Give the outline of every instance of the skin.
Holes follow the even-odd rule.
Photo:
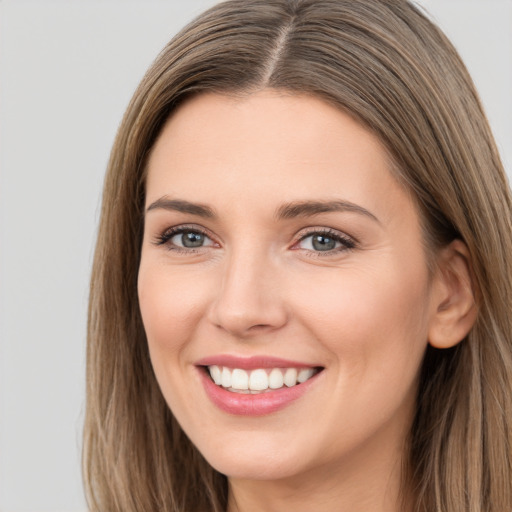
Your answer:
[[[163,198],[204,204],[215,213],[210,217],[154,206],[147,211],[139,275],[139,301],[155,374],[167,403],[186,433],[213,467],[228,476],[230,486],[229,511],[400,511],[399,491],[405,439],[412,421],[419,368],[430,337],[447,347],[461,339],[467,326],[457,324],[471,306],[460,304],[468,289],[467,267],[462,244],[449,249],[434,276],[428,273],[418,213],[413,200],[392,176],[390,159],[377,138],[346,114],[314,97],[265,90],[239,98],[214,94],[201,94],[182,105],[166,124],[151,153],[148,165],[146,208]],[[206,395],[195,363],[198,359],[219,354],[275,356],[324,367],[306,394],[280,411],[257,417],[232,416],[216,407]],[[305,201],[345,201],[368,211],[335,211],[278,219],[276,213],[284,204]],[[165,243],[158,243],[169,228],[183,226],[208,233],[203,246],[195,249],[182,248],[179,233]],[[311,233],[328,229],[351,241],[352,248],[339,243],[333,251],[317,251],[312,245]]]

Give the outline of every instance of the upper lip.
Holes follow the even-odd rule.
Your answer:
[[[194,363],[198,366],[211,366],[216,365],[231,368],[237,368],[246,370],[272,368],[316,368],[321,367],[320,365],[302,362],[275,357],[259,355],[248,357],[244,357],[226,354],[221,354],[203,358]]]

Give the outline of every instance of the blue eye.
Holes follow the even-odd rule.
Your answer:
[[[196,248],[201,247],[205,244],[205,240],[208,238],[202,233],[191,231],[183,231],[182,233],[178,233],[171,237],[170,241],[173,245],[186,248]]]
[[[340,234],[328,231],[323,231],[321,232],[316,232],[308,234],[301,238],[298,244],[298,248],[316,252],[328,252],[332,251],[336,252],[354,248],[356,244],[350,239]]]
[[[157,245],[168,245],[171,250],[188,250],[199,249],[203,247],[213,246],[214,242],[203,232],[197,229],[182,227],[178,227],[176,228],[172,228],[157,237],[156,242]]]

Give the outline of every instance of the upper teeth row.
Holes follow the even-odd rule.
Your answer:
[[[209,372],[215,384],[232,390],[247,391],[263,391],[269,389],[278,389],[284,386],[290,387],[294,386],[298,383],[303,383],[315,374],[315,369],[311,368],[290,368],[256,369],[249,372],[245,370],[236,368],[234,369],[214,365],[208,367]]]

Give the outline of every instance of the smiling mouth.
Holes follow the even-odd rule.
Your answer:
[[[246,394],[260,394],[284,388],[290,388],[304,383],[324,369],[320,367],[296,368],[292,367],[286,368],[273,368],[246,370],[238,368],[231,368],[224,366],[210,365],[204,367],[207,373],[215,384],[230,392]]]

